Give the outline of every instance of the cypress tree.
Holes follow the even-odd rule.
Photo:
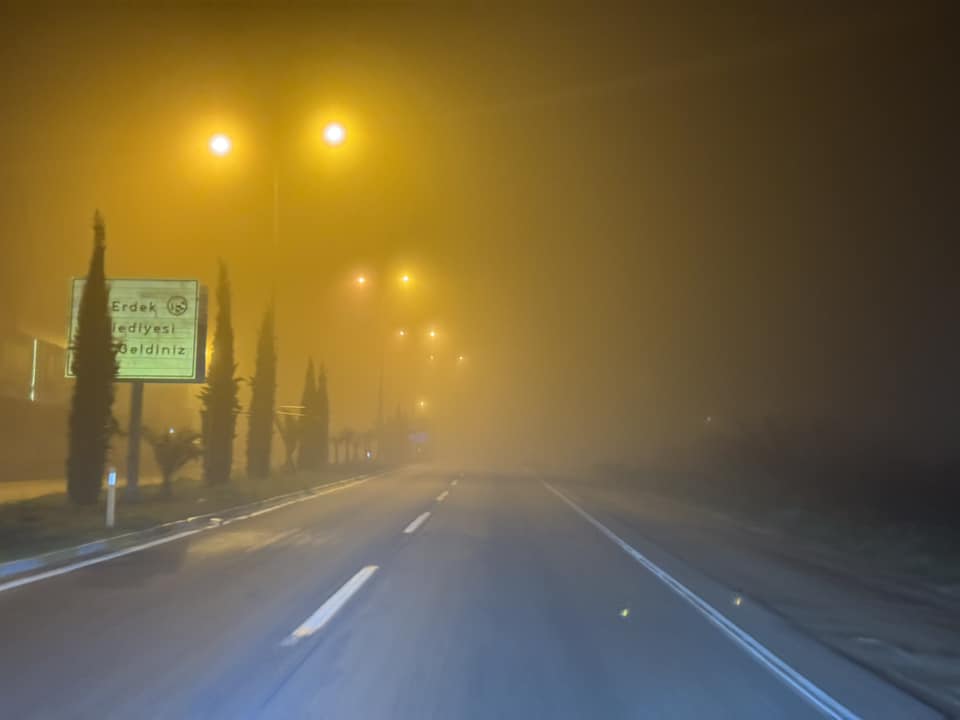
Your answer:
[[[265,478],[269,476],[274,418],[276,386],[276,358],[274,320],[274,310],[272,302],[265,312],[259,334],[257,349],[255,374],[251,381],[252,387],[248,432],[247,451],[247,475],[253,478]]]
[[[94,217],[94,246],[78,312],[76,336],[71,339],[73,372],[75,377],[68,429],[69,434],[66,467],[68,496],[75,504],[86,505],[96,503],[99,496],[113,427],[112,405],[114,398],[114,381],[117,369],[105,273],[105,229],[102,217],[98,211]]]
[[[317,445],[318,432],[317,401],[317,389],[313,359],[309,358],[301,401],[302,413],[300,424],[300,443],[298,467],[304,470],[315,470],[319,461],[319,449]]]
[[[329,462],[329,402],[325,366],[321,364],[317,380],[316,403],[316,425],[318,460],[319,466],[326,466]]]
[[[234,338],[232,325],[230,284],[226,265],[220,261],[217,294],[218,309],[212,360],[208,377],[208,383],[201,394],[203,405],[204,477],[207,484],[214,485],[228,482],[231,474],[236,415],[240,408],[238,397],[238,382],[235,377],[236,365],[234,358]]]

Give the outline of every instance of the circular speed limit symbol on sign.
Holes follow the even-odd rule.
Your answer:
[[[167,303],[167,308],[171,315],[180,316],[186,312],[188,308],[188,302],[186,298],[182,296],[171,296]]]

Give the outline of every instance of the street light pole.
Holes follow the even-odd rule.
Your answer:
[[[279,203],[280,189],[279,170],[276,161],[274,161],[273,172],[273,214],[273,243],[275,253],[279,247]]]
[[[275,249],[279,242],[279,196],[280,192],[279,167],[275,156],[273,164],[273,181],[272,185],[273,197],[273,238]],[[334,122],[326,125],[323,131],[323,138],[325,143],[332,148],[342,145],[346,139],[346,131],[341,124]],[[227,134],[217,133],[210,138],[208,145],[211,153],[221,157],[229,155],[233,149],[232,139]]]
[[[380,341],[376,417],[375,431],[377,440],[378,454],[382,454],[385,421],[384,416],[385,394],[385,370],[388,338],[393,336],[388,329],[390,323],[387,314],[387,303],[386,299],[387,287],[383,281],[373,283],[372,291],[376,293],[375,306],[375,324]],[[354,283],[358,288],[366,288],[370,286],[366,274],[360,274],[355,278]],[[410,275],[404,274],[400,279],[401,284],[406,288],[410,282]],[[405,332],[401,330],[399,335],[403,336]]]
[[[377,454],[379,459],[382,452],[384,420],[383,412],[384,400],[384,377],[385,349],[381,350],[381,360],[379,372],[378,404],[377,421]]]
[[[378,390],[378,400],[376,429],[377,433],[377,451],[378,461],[382,460],[382,454],[384,430],[384,382],[385,362],[387,339],[387,329],[384,320],[384,289],[381,285],[378,289],[379,306],[377,315],[380,326],[380,341],[381,345]]]

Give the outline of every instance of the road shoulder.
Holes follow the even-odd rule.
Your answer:
[[[786,565],[782,559],[771,558],[759,548],[732,542],[728,536],[697,524],[693,515],[658,503],[656,499],[600,484],[567,478],[554,478],[553,483],[609,528],[683,582],[685,578],[714,607],[752,634],[807,677],[852,708],[877,708],[877,713],[863,713],[868,717],[936,717],[940,713],[927,709],[927,705],[952,715],[952,710],[931,693],[917,692],[915,687],[890,676],[874,663],[847,651],[838,641],[855,631],[848,625],[837,626],[839,607],[865,620],[874,604],[865,598],[852,596],[831,585],[829,580]]]

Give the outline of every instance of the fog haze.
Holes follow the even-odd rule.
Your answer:
[[[385,404],[389,412],[427,397],[440,453],[531,462],[636,461],[697,443],[708,433],[770,418],[786,426],[842,428],[857,443],[890,444],[896,454],[941,457],[951,453],[958,397],[957,280],[951,245],[956,235],[956,111],[949,101],[948,44],[939,6],[918,4],[898,14],[880,10],[769,12],[755,4],[691,16],[647,4],[639,7],[447,10],[373,5],[267,11],[243,4],[194,10],[7,8],[0,23],[0,182],[2,323],[63,344],[69,279],[86,271],[94,209],[107,220],[107,274],[116,277],[196,277],[213,286],[220,257],[232,275],[240,376],[251,375],[258,322],[272,292],[276,296],[280,403],[297,403],[308,354],[328,367],[334,427],[370,428],[376,420],[380,348],[386,334],[405,326],[420,338],[412,350],[386,344]],[[405,296],[390,289],[381,307],[350,283],[360,271],[383,288],[408,271],[417,285]],[[347,127],[347,143],[333,151],[320,142],[319,129],[332,118]],[[206,142],[215,131],[230,134],[235,151],[225,158],[211,157]],[[194,389],[155,395],[189,416]],[[438,327],[437,366],[431,370],[422,333]],[[279,234],[273,241],[273,173],[279,178]]]

